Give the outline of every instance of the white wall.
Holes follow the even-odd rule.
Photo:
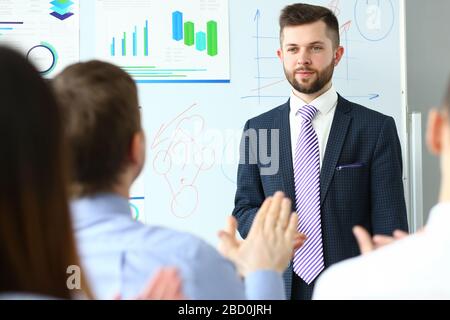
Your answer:
[[[439,161],[427,151],[425,140],[428,110],[433,106],[440,106],[442,101],[447,82],[450,75],[450,1],[446,0],[405,0],[406,9],[407,73],[407,87],[409,112],[422,112],[423,152],[423,202],[424,222],[428,217],[429,209],[437,202],[440,180]]]

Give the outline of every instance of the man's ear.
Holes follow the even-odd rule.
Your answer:
[[[130,152],[129,156],[131,163],[141,166],[145,160],[145,136],[142,130],[140,130],[133,135],[130,146]]]
[[[343,56],[345,51],[344,47],[340,46],[336,49],[334,60],[335,67],[336,66],[337,66],[341,60]]]
[[[427,136],[426,138],[429,151],[435,155],[440,155],[442,151],[442,132],[445,119],[444,119],[442,114],[438,110],[434,109],[429,112],[427,131]]]
[[[283,62],[283,53],[281,48],[280,47],[277,51],[277,55],[281,62],[282,60]]]

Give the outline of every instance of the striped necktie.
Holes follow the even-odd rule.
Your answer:
[[[324,268],[320,205],[320,159],[318,137],[312,126],[312,120],[318,111],[314,106],[306,105],[298,111],[297,116],[302,116],[301,128],[295,152],[294,161],[294,173],[296,204],[296,210],[299,217],[297,230],[307,236],[307,239],[302,247],[295,252],[293,264],[293,271],[308,284],[311,284]]]

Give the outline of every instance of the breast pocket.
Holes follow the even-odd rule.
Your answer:
[[[346,206],[352,207],[355,201],[367,201],[370,190],[370,172],[368,166],[364,163],[350,163],[348,164],[341,164],[336,167],[333,180],[334,189],[336,192],[336,200],[340,199],[344,202]]]
[[[365,167],[365,163],[357,162],[358,163],[345,164],[339,165],[336,167],[336,171],[348,170],[353,169],[358,169],[363,168]]]

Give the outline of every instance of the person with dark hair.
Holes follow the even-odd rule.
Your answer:
[[[238,219],[238,229],[243,239],[247,236],[255,215],[265,198],[281,189],[294,203],[299,219],[298,232],[305,233],[307,241],[296,251],[293,259],[284,274],[286,293],[291,299],[311,299],[315,280],[324,269],[335,263],[358,255],[358,246],[351,229],[356,225],[362,225],[374,234],[390,235],[395,229],[408,230],[402,175],[402,159],[401,148],[394,119],[346,100],[336,92],[332,82],[332,76],[344,53],[344,48],[340,45],[338,20],[331,10],[323,7],[300,3],[287,6],[282,10],[280,18],[280,48],[277,53],[283,65],[285,75],[292,88],[289,102],[246,122],[241,147],[241,159],[238,169],[238,178],[233,215]],[[268,147],[261,148],[267,141],[252,139],[252,132],[264,130],[270,134],[263,135],[270,142]],[[260,156],[261,149],[268,150],[277,170],[268,170],[267,155]]]
[[[3,151],[0,157],[0,299],[90,299],[94,298],[82,271],[75,243],[68,203],[69,169],[67,154],[68,150],[64,137],[61,111],[49,86],[34,67],[20,54],[6,47],[0,47],[0,95],[2,99],[0,110],[0,137]],[[186,299],[181,290],[181,282],[177,269],[165,267],[158,270],[142,291],[135,295],[133,299]]]
[[[255,222],[250,237],[242,243],[235,240],[232,227],[221,233],[221,252],[236,263],[237,268],[209,245],[195,236],[161,227],[147,226],[133,220],[128,202],[130,187],[141,171],[145,160],[145,139],[141,124],[136,84],[128,74],[118,67],[105,62],[91,61],[69,66],[53,80],[53,87],[62,108],[66,141],[70,149],[72,176],[72,195],[74,199],[71,206],[77,241],[90,283],[96,296],[100,298],[108,298],[118,291],[124,299],[135,295],[142,290],[143,283],[160,267],[175,266],[180,272],[184,296],[191,299],[285,299],[281,274],[291,258],[295,246],[300,246],[304,239],[296,233],[296,216],[291,214],[289,201],[281,192],[266,201],[259,211],[259,222]],[[245,283],[241,280],[240,275],[245,277]],[[267,237],[273,240],[268,244]]]
[[[397,230],[391,238],[384,236],[377,235],[372,238],[368,232],[359,225],[353,229],[363,255],[334,265],[320,276],[317,282],[313,297],[315,299],[446,299],[450,299],[450,278],[448,274],[450,266],[450,117],[450,80],[442,108],[430,110],[427,134],[427,143],[430,151],[440,157],[441,173],[441,183],[439,203],[431,209],[429,219],[425,227],[414,235],[407,236]]]
[[[0,157],[0,294],[14,293],[18,299],[22,295],[32,294],[65,299],[84,297],[90,297],[90,292],[82,276],[80,290],[69,290],[67,283],[69,266],[80,266],[75,243],[69,211],[67,189],[69,178],[66,157],[67,151],[63,136],[61,114],[51,90],[33,66],[20,54],[8,48],[0,47],[0,94],[2,101],[0,109],[0,135],[2,150]]]

